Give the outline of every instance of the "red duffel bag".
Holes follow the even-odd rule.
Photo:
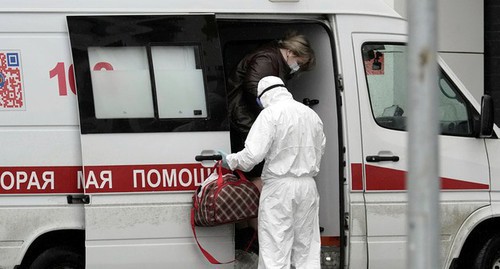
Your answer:
[[[230,173],[223,175],[220,160],[216,165],[217,169],[208,177],[196,191],[193,196],[193,206],[191,210],[191,225],[194,237],[200,249],[209,262],[213,264],[224,264],[233,262],[235,261],[220,262],[201,246],[196,235],[195,226],[201,226],[206,227],[238,222],[257,217],[258,211],[260,193],[257,187],[251,182],[247,180],[241,171],[237,170],[238,177]]]
[[[231,173],[223,174],[222,171],[221,162],[216,163],[217,170],[212,173],[196,191],[193,196],[194,224],[197,226],[201,226],[205,227],[238,222],[249,219],[256,218],[258,213],[260,191],[252,182],[247,180],[242,172],[237,170],[238,177]]]

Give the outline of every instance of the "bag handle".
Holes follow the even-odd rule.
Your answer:
[[[222,161],[218,160],[220,161],[217,161],[215,166],[217,167],[218,175],[217,183],[219,188],[222,186],[223,182],[222,164]],[[238,175],[240,179],[244,180],[248,180],[245,176],[243,172],[239,170],[235,170],[235,171]]]
[[[199,242],[196,234],[195,227],[194,208],[191,208],[191,225],[194,236],[195,239],[198,246],[202,253],[209,262],[213,264],[228,264],[234,262],[236,259],[226,262],[221,262],[219,261],[211,255],[208,251],[203,248]]]
[[[216,162],[217,172],[218,170],[218,175],[217,184],[219,188],[222,186],[223,182],[222,164],[222,161],[220,160]]]
[[[242,171],[238,170],[235,170],[238,175],[240,179],[245,180],[249,181],[248,180]]]

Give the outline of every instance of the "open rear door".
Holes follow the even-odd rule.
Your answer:
[[[211,169],[203,167],[193,158],[205,149],[220,149],[230,152],[224,77],[217,28],[214,15],[180,16],[71,16],[67,17],[77,89],[81,132],[84,186],[90,202],[85,207],[86,243],[86,268],[205,268],[210,266],[195,244],[190,227],[190,211],[193,191],[211,173]],[[199,230],[198,237],[207,250],[221,260],[231,260],[234,256],[233,225]]]

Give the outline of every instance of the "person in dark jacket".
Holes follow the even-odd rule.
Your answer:
[[[256,102],[258,82],[264,77],[269,76],[276,76],[280,78],[285,82],[293,77],[299,72],[311,70],[315,64],[315,57],[314,52],[305,36],[294,32],[288,32],[281,40],[273,41],[264,45],[253,52],[247,55],[241,60],[228,80],[228,97],[231,125],[231,134],[232,152],[236,152],[244,148],[244,142],[253,123],[262,109]],[[251,180],[259,177],[262,170],[262,165],[246,174]],[[258,187],[261,188],[256,181]]]
[[[315,64],[315,56],[309,42],[305,36],[301,35],[294,31],[290,31],[280,40],[275,40],[260,47],[256,50],[245,56],[239,63],[227,82],[231,132],[231,142],[232,152],[237,152],[241,150],[245,147],[245,141],[252,125],[262,109],[256,101],[257,97],[257,87],[260,80],[265,77],[270,76],[275,76],[281,78],[285,83],[299,72],[311,70]],[[246,175],[261,191],[262,187],[262,181],[260,177],[263,166],[263,162],[246,173]],[[247,228],[247,232],[240,232],[236,234],[237,248],[239,242],[244,242],[248,240],[240,237],[251,237],[253,232],[249,232]],[[257,219],[253,219],[247,223],[253,230],[257,230]],[[246,246],[240,246],[242,249]]]

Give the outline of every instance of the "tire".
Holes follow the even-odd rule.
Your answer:
[[[33,262],[28,269],[85,269],[85,265],[84,256],[79,252],[72,248],[68,247],[53,247],[42,252]]]
[[[497,234],[486,241],[486,242],[480,250],[475,259],[472,269],[500,269],[500,234]]]

